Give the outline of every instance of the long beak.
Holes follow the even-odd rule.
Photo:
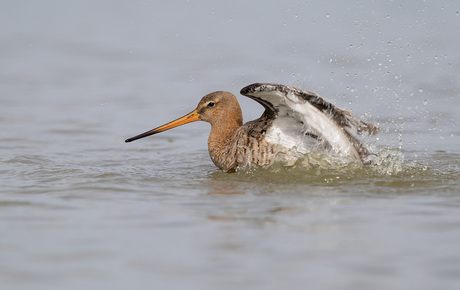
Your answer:
[[[195,110],[190,113],[180,118],[168,123],[161,126],[148,131],[133,137],[125,140],[126,143],[139,139],[158,133],[189,123],[193,122],[198,121],[200,120],[200,116],[196,110]]]

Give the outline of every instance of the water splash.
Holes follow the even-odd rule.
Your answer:
[[[366,163],[370,170],[377,174],[388,175],[394,175],[399,173],[404,170],[403,166],[404,162],[404,156],[400,149],[386,147],[382,147],[379,153],[371,155],[367,158]]]
[[[268,165],[260,167],[255,167],[251,165],[241,166],[237,169],[237,172],[245,173],[252,172],[262,169],[272,172],[288,171],[308,172],[312,172],[316,175],[320,175],[323,173],[356,173],[374,175],[395,175],[404,171],[404,156],[400,149],[394,148],[383,147],[376,153],[371,153],[363,162],[363,164],[355,159],[332,155],[316,151],[305,154],[300,153],[294,149],[286,151],[278,152],[272,163]],[[371,152],[375,152],[377,149],[370,145],[366,148]]]

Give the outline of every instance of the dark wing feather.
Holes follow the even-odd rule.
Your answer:
[[[243,88],[240,92],[243,95],[253,99],[261,104],[267,110],[269,114],[277,114],[277,108],[283,100],[265,99],[267,98],[254,97],[253,94],[257,92],[272,92],[276,91],[281,92],[287,95],[291,93],[308,102],[325,114],[329,115],[339,127],[348,131],[351,135],[360,134],[376,135],[380,132],[380,128],[373,124],[365,122],[355,117],[348,111],[340,108],[331,103],[328,102],[316,93],[296,87],[269,83],[254,83]]]
[[[242,89],[240,93],[260,103],[265,109],[263,117],[270,119],[277,125],[288,124],[292,125],[284,125],[283,139],[293,140],[298,143],[294,146],[298,147],[300,141],[295,141],[297,135],[307,135],[316,136],[325,141],[332,150],[342,155],[351,156],[361,159],[368,154],[361,145],[361,144],[353,135],[366,133],[372,135],[376,135],[379,131],[378,127],[360,120],[353,116],[350,112],[340,108],[326,101],[320,96],[315,93],[300,88],[268,83],[255,83]],[[302,124],[300,131],[298,124]],[[292,126],[297,127],[294,131]]]

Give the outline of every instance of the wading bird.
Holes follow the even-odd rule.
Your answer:
[[[315,93],[300,88],[268,83],[255,83],[243,88],[240,93],[260,103],[266,109],[261,117],[243,124],[242,112],[236,97],[231,93],[223,91],[214,92],[204,96],[194,111],[178,119],[124,141],[129,142],[174,128],[181,125],[196,121],[205,121],[211,123],[211,130],[208,140],[208,148],[209,154],[214,164],[223,171],[229,171],[239,166],[262,167],[272,164],[278,152],[285,152],[291,150],[304,154],[316,150],[323,153],[354,159],[361,163],[368,153],[359,140],[354,137],[358,134],[376,135],[379,131],[379,127],[358,119],[349,112],[326,101]]]

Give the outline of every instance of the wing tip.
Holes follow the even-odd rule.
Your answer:
[[[365,122],[361,120],[360,119],[360,124],[359,124],[357,129],[357,133],[361,135],[366,134],[367,134],[370,136],[375,136],[379,134],[381,130],[379,126],[371,123]]]

